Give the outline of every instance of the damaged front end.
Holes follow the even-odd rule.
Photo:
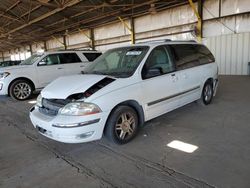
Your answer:
[[[61,111],[65,107],[71,103],[84,102],[85,99],[91,96],[100,90],[114,81],[116,80],[114,78],[106,77],[105,77],[87,89],[86,91],[75,93],[71,95],[70,95],[65,99],[52,99],[42,98],[41,104],[42,105],[38,106],[39,112],[45,115],[50,116],[56,116],[59,112],[60,109]]]

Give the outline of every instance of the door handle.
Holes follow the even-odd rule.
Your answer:
[[[56,69],[58,69],[59,70],[64,68],[60,67]]]
[[[179,79],[178,78],[174,72],[172,75],[171,73],[171,78],[173,82],[175,82]]]
[[[83,68],[81,67],[85,67],[85,65],[81,65],[80,67]]]

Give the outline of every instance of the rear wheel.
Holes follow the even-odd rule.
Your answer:
[[[24,80],[17,80],[13,82],[10,87],[10,95],[13,99],[20,100],[25,100],[31,97],[31,96],[33,92],[32,86],[28,81]]]
[[[204,86],[202,92],[201,98],[201,102],[205,105],[207,105],[211,103],[213,98],[213,85],[211,81],[207,81]]]
[[[138,122],[138,118],[137,114],[134,109],[128,106],[118,106],[112,113],[110,116],[106,126],[105,133],[105,134],[109,140],[117,144],[123,144],[127,143],[133,139],[136,135],[137,134],[139,129]]]

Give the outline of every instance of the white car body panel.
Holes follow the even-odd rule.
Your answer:
[[[59,77],[64,75],[65,73],[64,66],[59,64],[59,65],[44,66],[40,66],[36,67],[37,82],[39,83],[37,87],[42,88],[49,84],[52,81]],[[34,79],[35,78],[31,79],[34,80]]]
[[[3,86],[3,87],[0,91],[0,95],[7,95],[8,93],[8,88],[10,83],[14,80],[18,78],[26,77],[25,78],[35,81],[33,82],[36,86],[38,83],[38,81],[36,71],[34,71],[34,67],[33,66],[25,65],[17,65],[19,66],[15,66],[0,68],[0,72],[10,72],[11,74],[3,80],[0,79],[0,84],[4,85]]]
[[[112,110],[119,104],[129,101],[133,101],[141,107],[143,112],[143,120],[147,121],[179,107],[194,101],[200,98],[204,84],[209,79],[213,79],[216,86],[217,85],[218,75],[217,67],[216,63],[211,63],[183,70],[176,71],[149,79],[143,80],[141,76],[142,68],[150,52],[156,45],[152,44],[147,54],[141,62],[132,76],[127,78],[114,78],[114,81],[99,90],[87,98],[83,99],[83,102],[92,103],[98,106],[103,111],[97,114],[82,116],[67,116],[58,114],[54,117],[47,118],[44,114],[40,113],[38,107],[34,107],[29,114],[32,122],[35,127],[40,127],[49,131],[43,134],[50,138],[61,142],[72,143],[82,143],[100,139],[101,138],[108,118]],[[73,94],[84,92],[98,82],[109,76],[103,75],[78,75],[62,77],[49,84],[41,93],[42,97],[48,99],[65,99]],[[74,128],[62,128],[54,127],[51,125],[55,123],[64,124],[87,122],[94,119],[100,119],[100,121],[90,125]],[[91,136],[84,138],[78,138],[77,135],[81,133],[88,133],[93,132]]]
[[[174,74],[169,73],[171,74],[167,74],[160,76],[145,80],[141,83],[142,93],[147,93],[147,95],[143,95],[143,102],[145,110],[145,116],[146,120],[148,120],[158,116],[174,108],[174,106],[178,106],[179,102],[177,98],[173,98],[169,100],[160,102],[157,101],[167,97],[172,96],[180,92],[180,84],[178,79],[176,79],[177,77],[177,73],[172,73]],[[165,104],[168,103],[168,105]]]
[[[9,72],[10,74],[9,76],[2,80],[0,80],[0,85],[2,85],[2,89],[0,91],[0,95],[7,95],[8,93],[9,84],[14,80],[20,78],[24,78],[28,79],[33,82],[34,85],[36,90],[39,90],[43,88],[58,77],[66,75],[80,74],[90,62],[89,62],[83,54],[84,51],[58,51],[56,52],[45,52],[31,65],[22,65],[6,67],[0,68],[0,73],[3,72]],[[43,66],[38,66],[39,62],[48,55],[53,54],[59,54],[62,53],[76,53],[82,62],[77,63],[49,65]],[[87,53],[97,53],[94,51],[90,51]]]
[[[42,96],[49,99],[57,98],[58,99],[64,99],[66,98],[72,94],[74,94],[86,91],[89,87],[93,85],[102,79],[106,77],[107,76],[97,75],[72,75],[74,76],[69,76],[61,77],[57,79],[53,82],[48,85],[45,89],[41,91]]]
[[[82,133],[95,132],[90,137],[86,138],[85,139],[86,142],[91,141],[94,139],[100,139],[102,136],[105,123],[107,119],[108,115],[107,113],[104,113],[96,115],[92,115],[85,118],[85,122],[86,121],[99,118],[100,122],[87,126],[78,127],[73,129],[70,128],[66,130],[63,128],[58,128],[51,126],[52,124],[57,123],[61,123],[65,124],[70,123],[78,123],[82,122],[82,117],[77,117],[61,116],[54,118],[49,118],[40,113],[36,108],[30,117],[33,124],[42,127],[47,130],[46,134],[42,134],[45,136],[58,141],[69,143],[81,143],[83,139],[77,139],[76,137]]]

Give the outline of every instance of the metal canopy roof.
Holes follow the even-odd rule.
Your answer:
[[[80,29],[85,29],[94,28],[100,25],[106,24],[110,22],[117,21],[117,17],[128,18],[152,13],[172,7],[188,3],[188,0],[107,0],[32,0],[1,0],[0,7],[0,51],[6,51],[14,48],[18,48],[34,42],[46,41],[52,37],[65,35],[76,31]]]

